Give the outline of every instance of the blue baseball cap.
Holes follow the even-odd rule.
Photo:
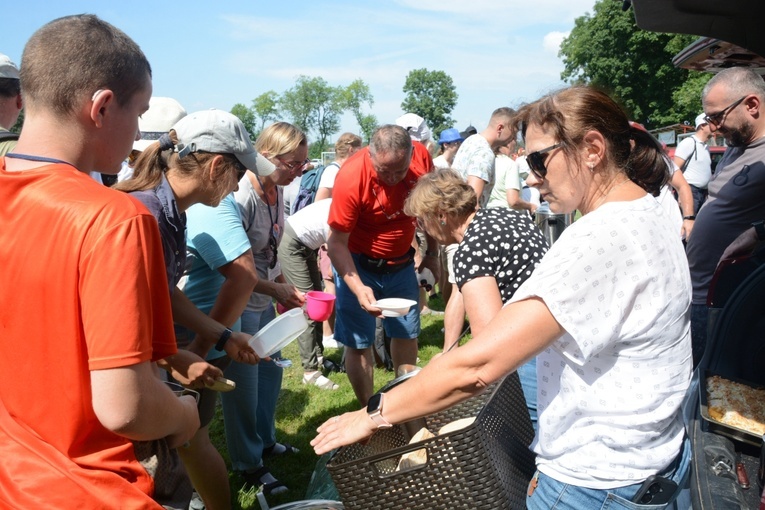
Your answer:
[[[458,130],[454,128],[449,128],[441,132],[438,142],[439,144],[450,143],[459,141],[460,142],[465,141]]]

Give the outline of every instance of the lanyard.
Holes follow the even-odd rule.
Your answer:
[[[68,162],[62,160],[40,156],[31,155],[11,152],[6,154],[5,157],[33,161],[50,163],[55,164],[65,164],[74,167],[74,165]]]

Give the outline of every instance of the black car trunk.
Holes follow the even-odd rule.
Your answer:
[[[710,296],[709,334],[705,354],[694,376],[698,390],[695,401],[689,402],[688,413],[693,452],[691,483],[691,493],[694,509],[710,510],[759,509],[761,488],[758,484],[758,474],[761,439],[755,436],[732,434],[723,427],[717,427],[702,415],[700,403],[704,399],[705,379],[708,374],[715,374],[734,381],[741,381],[753,386],[765,386],[765,275],[765,259],[758,255],[719,269]],[[736,467],[739,462],[743,464],[749,483],[749,488],[745,489],[740,482]]]

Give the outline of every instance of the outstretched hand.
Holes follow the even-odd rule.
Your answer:
[[[328,420],[317,429],[318,434],[310,443],[317,455],[321,455],[340,447],[368,440],[378,428],[369,417],[365,409],[362,409],[358,411],[346,413],[340,416],[336,416]]]

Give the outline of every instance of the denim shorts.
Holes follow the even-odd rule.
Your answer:
[[[680,452],[674,462],[660,474],[678,483],[678,500],[668,504],[638,504],[631,501],[641,487],[641,483],[610,489],[592,489],[560,482],[538,471],[534,474],[528,490],[533,494],[526,497],[527,509],[532,510],[640,510],[690,508],[690,502],[685,501],[689,496],[687,489],[682,491],[689,483],[691,453],[690,440],[686,437]],[[536,487],[532,492],[531,487],[536,482]]]
[[[361,307],[355,295],[340,277],[334,272],[336,291],[336,308],[335,339],[346,346],[357,349],[364,349],[374,345],[376,319]],[[391,298],[402,298],[419,301],[419,289],[413,261],[399,271],[383,274],[373,273],[362,268],[359,262],[359,254],[352,254],[356,269],[363,284],[373,290],[376,299]],[[382,322],[387,335],[392,338],[413,339],[420,335],[420,315],[418,306],[413,306],[405,316],[385,318]]]

